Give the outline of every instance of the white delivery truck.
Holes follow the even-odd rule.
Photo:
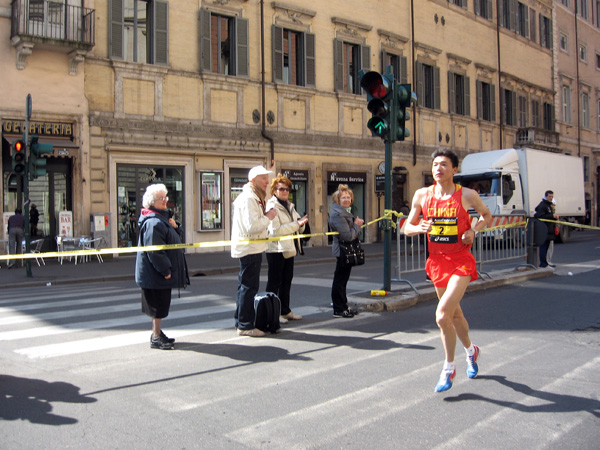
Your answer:
[[[562,221],[574,222],[585,217],[585,201],[582,159],[573,156],[526,148],[496,150],[470,154],[463,159],[459,172],[455,177],[455,183],[478,190],[483,201],[494,216],[511,215],[523,215],[530,218],[534,216],[536,207],[544,196],[545,191],[552,190],[556,201],[556,212]],[[572,227],[560,225],[559,230],[559,241],[567,242]]]

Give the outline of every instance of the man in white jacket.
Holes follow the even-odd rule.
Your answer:
[[[266,199],[266,191],[269,184],[269,171],[262,166],[256,166],[251,169],[248,175],[249,183],[245,184],[241,193],[233,203],[233,208],[231,256],[240,260],[240,270],[238,278],[237,303],[234,317],[238,335],[243,336],[260,337],[265,336],[264,332],[254,327],[255,318],[254,303],[254,298],[259,288],[262,254],[267,250],[267,242],[251,243],[244,242],[250,240],[266,239],[269,222],[276,216],[276,210],[265,211]]]

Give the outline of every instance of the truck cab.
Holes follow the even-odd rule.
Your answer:
[[[473,189],[478,192],[483,202],[488,208],[493,215],[524,215],[523,194],[521,179],[518,173],[505,172],[500,170],[474,174],[457,174],[454,178],[455,183]]]

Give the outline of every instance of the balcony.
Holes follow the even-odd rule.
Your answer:
[[[560,152],[559,143],[559,133],[538,128],[530,127],[528,128],[519,128],[517,132],[516,146],[521,147],[529,147],[556,152]]]
[[[76,75],[78,64],[83,61],[85,54],[93,48],[95,43],[95,10],[78,6],[66,5],[62,2],[43,0],[13,0],[11,15],[11,43],[17,50],[17,68],[23,71],[28,56],[32,53],[34,47],[54,51],[69,53],[69,71],[70,75]]]

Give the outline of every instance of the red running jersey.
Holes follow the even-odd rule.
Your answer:
[[[471,249],[471,245],[466,245],[462,242],[461,237],[467,230],[471,228],[471,218],[467,211],[462,207],[462,186],[455,184],[455,191],[452,196],[444,200],[436,199],[434,195],[434,189],[435,185],[428,188],[422,211],[424,220],[432,220],[432,228],[428,235],[429,245],[428,249],[430,254],[449,254]]]

